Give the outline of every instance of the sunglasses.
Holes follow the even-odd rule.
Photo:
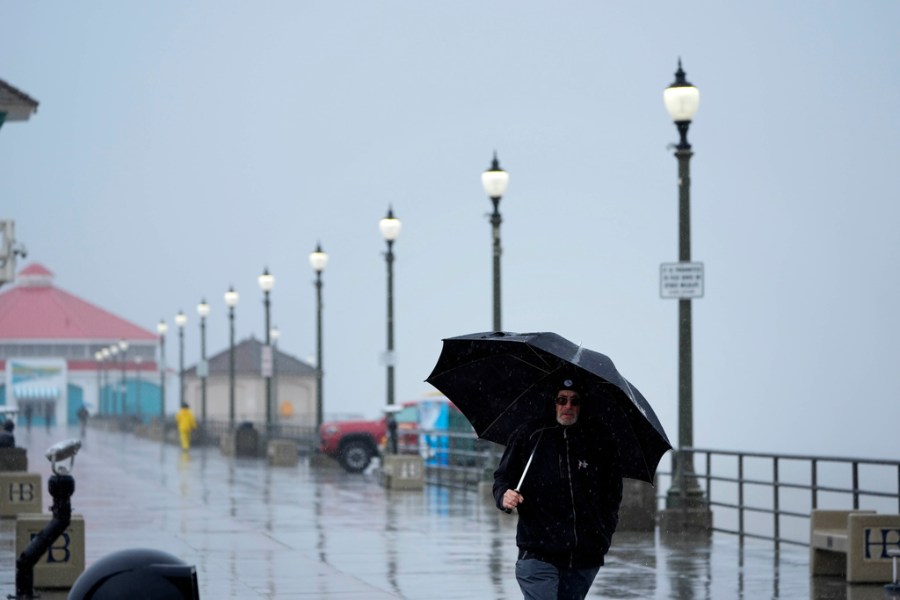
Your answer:
[[[556,406],[565,406],[570,403],[572,407],[577,407],[581,405],[581,398],[577,397],[564,397],[560,396],[555,399]]]

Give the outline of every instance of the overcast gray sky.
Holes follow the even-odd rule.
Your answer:
[[[183,308],[188,315],[187,363],[200,357],[195,305],[204,297],[213,305],[207,332],[211,353],[227,347],[228,329],[223,294],[231,283],[238,289],[237,336],[264,336],[263,308],[256,278],[266,265],[275,276],[272,320],[282,330],[281,348],[304,359],[315,353],[315,297],[308,257],[319,239],[331,258],[325,273],[325,413],[354,412],[374,417],[385,403],[386,271],[378,222],[391,204],[404,227],[395,245],[397,401],[420,397],[445,337],[491,329],[490,204],[479,183],[495,148],[511,182],[503,201],[503,328],[512,331],[553,331],[612,357],[622,373],[643,391],[677,444],[677,301],[659,298],[659,264],[677,260],[677,163],[668,147],[678,135],[661,102],[679,59],[703,98],[692,127],[692,257],[706,266],[706,296],[694,302],[694,445],[728,449],[896,457],[900,398],[900,177],[900,4],[893,1],[657,3],[611,2],[253,2],[159,2],[7,3],[0,24],[0,77],[41,101],[39,111],[28,123],[7,123],[0,131],[0,217],[13,218],[32,259],[56,272],[56,284],[148,329]]]

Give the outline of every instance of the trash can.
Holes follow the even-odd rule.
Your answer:
[[[237,427],[235,433],[235,455],[239,457],[256,457],[258,454],[259,434],[251,422],[242,422]]]

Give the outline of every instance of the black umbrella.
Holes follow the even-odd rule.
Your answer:
[[[581,375],[586,382],[584,411],[585,417],[598,419],[607,425],[618,441],[623,476],[652,483],[659,460],[672,447],[661,424],[644,396],[620,374],[607,356],[577,345],[554,333],[531,333],[485,332],[444,339],[442,352],[427,381],[447,396],[469,420],[480,438],[506,445],[510,435],[519,425],[543,416],[552,409],[552,399],[557,390],[560,375],[570,371]]]

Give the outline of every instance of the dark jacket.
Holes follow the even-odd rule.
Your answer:
[[[562,566],[584,568],[602,565],[618,521],[618,511],[622,496],[622,480],[616,446],[605,427],[582,418],[575,425],[564,427],[554,421],[522,426],[512,434],[494,477],[493,493],[498,508],[502,508],[502,499],[505,491],[516,487],[535,444],[537,449],[520,490],[524,500],[518,507],[517,545],[538,558]]]

